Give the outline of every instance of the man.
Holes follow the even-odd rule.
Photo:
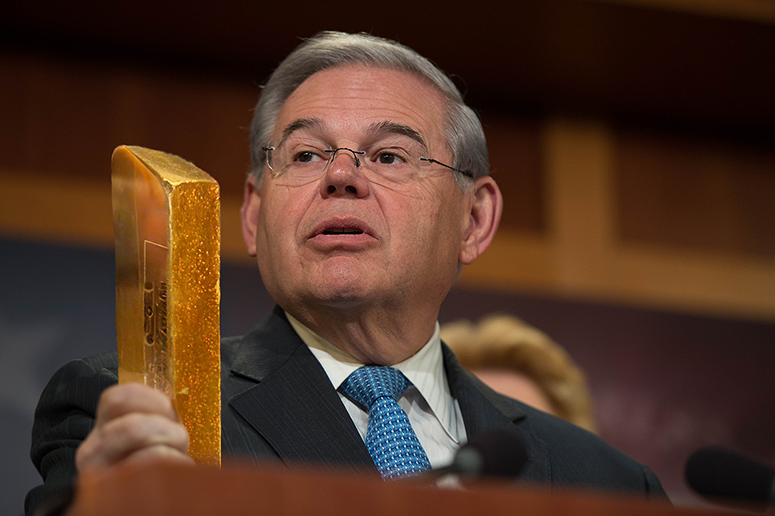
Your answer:
[[[440,304],[449,291],[461,265],[472,263],[491,243],[501,215],[502,196],[488,173],[486,146],[481,125],[452,82],[430,62],[404,46],[372,36],[323,33],[301,45],[272,73],[256,109],[252,129],[253,173],[247,178],[242,212],[243,234],[249,253],[256,257],[266,287],[279,306],[245,337],[225,339],[222,344],[222,444],[224,457],[244,457],[257,463],[281,461],[289,466],[317,462],[339,468],[376,472],[389,479],[450,463],[457,448],[470,436],[497,427],[519,435],[527,442],[528,462],[520,481],[605,488],[662,496],[657,478],[648,470],[586,432],[491,391],[463,369],[439,340],[437,318]],[[33,459],[46,482],[28,495],[27,510],[67,487],[78,472],[159,460],[191,462],[186,453],[188,438],[168,399],[144,386],[116,384],[116,354],[106,354],[70,363],[56,374],[40,399],[33,436]],[[382,437],[373,433],[373,421],[387,413],[399,421],[401,435],[413,450],[412,458],[384,458]],[[402,386],[373,405],[362,390],[379,383]]]

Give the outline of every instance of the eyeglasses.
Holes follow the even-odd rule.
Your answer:
[[[318,140],[293,136],[286,139],[276,148],[270,141],[268,147],[261,147],[267,154],[267,164],[276,177],[282,177],[294,184],[302,184],[320,177],[342,150],[351,153],[356,167],[392,183],[403,184],[414,180],[426,171],[431,164],[436,164],[473,179],[473,173],[457,169],[434,159],[421,156],[425,147],[412,138],[398,135],[385,141],[376,142],[363,150],[355,150],[344,147],[332,148]]]

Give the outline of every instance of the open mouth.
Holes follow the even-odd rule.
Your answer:
[[[323,231],[322,234],[327,235],[352,234],[363,234],[363,231],[360,229],[352,227],[338,227],[334,228],[329,228]]]
[[[316,237],[327,237],[321,241],[330,242],[337,242],[343,245],[347,243],[362,244],[373,239],[373,232],[366,223],[354,217],[330,217],[325,220],[321,221],[317,226],[313,228],[309,235],[310,240]]]

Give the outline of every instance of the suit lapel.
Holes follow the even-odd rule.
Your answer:
[[[231,368],[232,374],[253,380],[255,384],[231,396],[229,403],[274,449],[285,463],[316,463],[362,470],[369,467],[376,472],[371,458],[349,415],[321,365],[291,327],[280,308],[276,307],[274,312],[252,332],[244,337]]]
[[[446,345],[442,345],[446,373],[452,395],[458,401],[468,437],[496,429],[513,432],[525,441],[528,452],[528,463],[519,476],[519,481],[550,483],[551,479],[551,471],[547,447],[545,442],[528,430],[529,424],[527,415],[518,402],[497,393],[488,387],[472,374],[462,367],[452,352]]]
[[[240,377],[240,382],[224,382],[224,396],[228,397],[228,403],[275,451],[285,463],[313,463],[362,471],[366,469],[376,472],[373,462],[359,434],[321,365],[293,330],[280,307],[276,308],[258,327],[243,337],[235,353],[230,370],[231,377]],[[467,434],[471,436],[491,429],[505,429],[519,434],[528,446],[529,463],[519,476],[520,481],[551,482],[547,445],[529,430],[528,418],[519,403],[494,392],[461,366],[452,352],[443,344],[444,364],[451,392],[460,405]]]

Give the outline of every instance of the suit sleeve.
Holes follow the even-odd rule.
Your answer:
[[[98,355],[70,362],[57,371],[44,390],[35,412],[32,435],[31,460],[43,478],[43,484],[32,489],[25,499],[25,514],[30,515],[41,509],[44,514],[55,514],[68,503],[74,481],[77,475],[75,464],[75,451],[94,426],[97,403],[102,391],[117,382],[117,357],[115,353]]]
[[[644,465],[641,465],[645,479],[645,491],[650,499],[669,502],[670,501],[655,473],[648,467]]]

